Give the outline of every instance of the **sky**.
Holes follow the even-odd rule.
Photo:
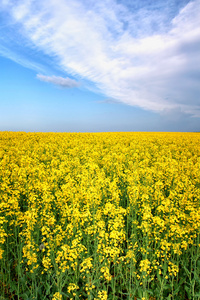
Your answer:
[[[42,0],[0,0],[0,131],[53,132],[97,132],[120,131],[200,131],[200,0]]]

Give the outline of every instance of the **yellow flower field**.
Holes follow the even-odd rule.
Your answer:
[[[55,300],[74,299],[104,300],[119,299],[147,300],[152,299],[200,299],[200,160],[200,133],[44,133],[0,132],[0,299],[34,299],[38,300],[49,299]]]

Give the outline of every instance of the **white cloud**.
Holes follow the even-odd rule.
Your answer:
[[[61,87],[68,88],[72,88],[80,86],[78,85],[80,84],[76,81],[67,77],[68,78],[65,78],[57,76],[47,76],[39,74],[37,74],[37,78],[42,81],[50,83],[57,85]]]
[[[48,0],[22,1],[18,4],[10,0],[9,10],[16,22],[20,23],[23,34],[39,49],[55,58],[61,69],[74,76],[93,82],[99,90],[107,96],[129,105],[135,105],[148,110],[159,111],[180,108],[183,112],[197,115],[200,105],[200,87],[199,83],[200,75],[200,52],[196,50],[200,43],[200,0],[196,0],[187,4],[171,22],[166,31],[163,30],[164,16],[160,13],[155,14],[162,26],[162,31],[153,33],[149,27],[152,22],[153,14],[141,10],[138,19],[138,14],[127,10],[126,6],[113,0],[107,0],[102,2],[90,0],[88,6],[79,0]]]

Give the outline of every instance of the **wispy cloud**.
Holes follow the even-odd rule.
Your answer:
[[[36,0],[21,1],[7,0],[2,5],[3,9],[9,13],[20,28],[19,33],[24,36],[39,50],[52,57],[61,70],[71,75],[94,83],[98,90],[108,97],[129,105],[134,105],[149,110],[158,111],[178,109],[189,114],[200,116],[200,54],[198,50],[200,46],[200,0],[191,1],[187,4],[171,19],[167,18],[163,11],[152,11],[147,8],[136,11],[127,9],[124,1],[117,2],[113,0],[99,1],[89,0],[86,4],[79,0],[68,1],[60,0],[46,0],[42,1]],[[47,81],[55,83],[55,78],[45,77]]]
[[[72,88],[80,86],[78,85],[80,84],[76,81],[67,77],[68,78],[65,78],[57,76],[47,76],[39,74],[37,74],[37,78],[42,81],[54,84],[55,85],[65,88]]]

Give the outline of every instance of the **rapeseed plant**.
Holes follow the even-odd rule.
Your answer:
[[[176,300],[199,299],[200,281],[200,183],[199,179],[200,167],[200,133],[42,133],[0,132],[0,294],[5,299],[50,299],[54,300],[77,299],[109,299],[146,299],[172,299]]]

